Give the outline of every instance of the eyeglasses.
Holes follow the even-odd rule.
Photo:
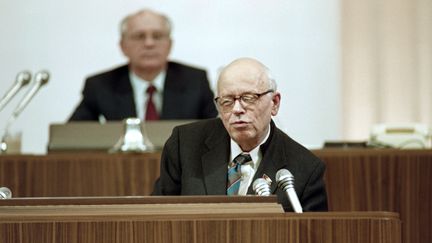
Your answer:
[[[218,106],[223,110],[221,111],[228,111],[232,109],[236,100],[239,100],[243,107],[247,107],[251,105],[254,105],[260,98],[261,97],[269,93],[273,92],[275,91],[271,89],[261,93],[244,93],[240,95],[235,96],[233,95],[224,96],[220,97],[216,97],[214,100]]]
[[[128,38],[133,41],[144,41],[149,38],[156,42],[160,42],[160,41],[168,39],[168,35],[164,33],[160,32],[154,32],[149,34],[144,32],[137,32],[139,33],[134,33],[126,36]]]

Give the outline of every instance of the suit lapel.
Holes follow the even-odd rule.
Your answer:
[[[226,194],[227,173],[227,169],[229,157],[229,138],[228,134],[220,122],[218,127],[215,129],[211,136],[206,140],[206,144],[208,148],[207,152],[203,154],[202,159],[202,166],[204,175],[203,175],[208,196],[209,195],[222,195]]]
[[[271,192],[273,193],[276,191],[277,187],[276,178],[276,174],[279,169],[284,168],[284,164],[275,162],[276,161],[280,161],[280,156],[265,156],[261,162],[260,168],[257,171],[255,175],[253,180],[257,179],[258,178],[262,178],[264,174],[268,176],[272,181],[270,188],[271,188]],[[254,192],[251,185],[248,191],[252,194]]]
[[[118,112],[124,116],[122,117],[136,117],[137,115],[133,93],[131,82],[129,78],[129,72],[127,68],[126,68],[118,78],[117,81],[116,88],[112,89],[115,91],[117,107],[119,108]]]
[[[264,175],[268,176],[272,181],[270,188],[271,188],[271,192],[274,193],[277,188],[276,180],[275,176],[278,170],[285,167],[282,163],[277,163],[274,161],[280,161],[280,157],[282,156],[277,156],[269,155],[267,154],[262,160],[260,165],[257,171],[254,176],[252,183],[248,189],[248,194],[255,194],[255,193],[252,186],[254,181],[258,178],[263,178]]]
[[[286,166],[286,157],[284,149],[277,149],[274,145],[282,143],[280,136],[280,132],[273,124],[272,129],[274,129],[273,134],[270,141],[269,140],[269,145],[265,152],[259,167],[256,172],[253,179],[252,184],[258,178],[262,178],[264,174],[268,176],[272,181],[270,188],[272,193],[276,192],[277,186],[276,179],[275,177],[278,170]],[[255,194],[251,185],[248,189],[248,194]],[[284,146],[278,146],[278,148],[282,148]]]
[[[166,118],[167,115],[174,116],[179,113],[178,104],[179,100],[181,100],[186,88],[183,81],[183,76],[178,70],[177,66],[173,62],[168,62],[164,84],[163,98],[162,107],[161,118]]]

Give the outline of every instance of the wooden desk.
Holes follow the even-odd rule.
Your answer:
[[[417,243],[432,242],[432,150],[392,150],[356,149],[346,150],[329,149],[313,151],[316,155],[326,162],[327,168],[325,177],[328,193],[329,207],[330,211],[388,211],[399,212],[403,223],[402,232],[402,242],[409,243]]]
[[[113,204],[110,199],[102,199],[105,203],[94,205],[85,201],[81,204],[75,198],[70,205],[65,199],[61,202],[55,199],[52,203],[40,206],[31,199],[27,206],[8,206],[0,205],[0,242],[9,243],[19,242],[24,243],[33,242],[60,243],[92,243],[96,242],[113,243],[132,243],[139,242],[166,243],[186,242],[197,243],[244,242],[259,243],[266,242],[283,243],[306,242],[335,243],[401,243],[401,223],[397,213],[379,212],[346,212],[308,213],[300,214],[279,212],[272,209],[271,202],[269,209],[263,209],[260,202],[242,202],[237,198],[225,197],[223,202],[214,203],[206,197],[202,197],[206,203],[199,198],[188,202],[192,204],[173,204],[173,200],[166,201],[161,197],[158,199],[150,198],[153,203],[144,203],[146,198],[131,199],[125,198],[130,202],[139,199],[139,204]]]
[[[13,197],[71,197],[94,196],[138,196],[149,195],[152,191],[154,182],[159,175],[159,167],[160,153],[144,154],[118,154],[96,153],[60,153],[58,154],[49,154],[44,156],[18,155],[8,155],[0,156],[0,186],[5,186],[12,190]]]
[[[432,167],[432,150],[372,150],[360,149],[342,150],[331,149],[312,151],[327,163],[326,179],[330,211],[391,211],[399,213],[403,223],[402,230],[402,239],[404,243],[417,243],[432,242]],[[140,155],[127,154],[123,155],[97,154],[85,154],[51,154],[44,156],[10,155],[0,156],[0,186],[8,186],[12,191],[14,197],[87,196],[137,196],[148,195],[152,192],[153,183],[159,174],[159,153]]]

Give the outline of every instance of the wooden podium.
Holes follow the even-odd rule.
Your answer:
[[[317,156],[324,160],[327,166],[325,178],[330,211],[343,212],[347,211],[398,212],[402,221],[402,243],[415,243],[432,242],[432,189],[432,150],[355,149],[327,149],[313,151]],[[159,166],[160,152],[147,154],[70,153],[49,154],[41,156],[27,155],[0,155],[0,186],[5,186],[11,189],[14,197],[69,197],[102,196],[148,196],[152,191],[154,181],[159,175]]]
[[[275,197],[190,197],[173,197],[61,198],[25,198],[0,201],[0,243],[28,243],[32,242],[45,243],[134,243],[138,242],[167,243],[183,242],[188,243],[255,242],[284,243],[305,242],[338,243],[401,243],[401,223],[397,213],[379,212],[330,212],[297,214],[283,212]]]

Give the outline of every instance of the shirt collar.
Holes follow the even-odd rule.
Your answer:
[[[130,71],[129,78],[130,76],[131,84],[132,86],[134,91],[141,94],[146,91],[150,83],[154,85],[158,93],[163,93],[163,89],[165,80],[166,72],[167,71],[163,70],[156,76],[154,80],[145,80],[136,75],[133,71]]]

